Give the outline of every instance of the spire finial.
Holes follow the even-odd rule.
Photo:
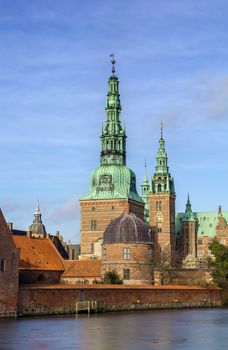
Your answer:
[[[114,55],[114,53],[113,53],[109,55],[111,56],[110,57],[113,59],[111,60],[112,66],[112,73],[114,77],[115,71],[115,65],[116,61]]]
[[[161,127],[160,125],[161,129],[161,140],[163,137],[163,122],[161,120]]]
[[[144,168],[144,181],[143,179],[144,183],[148,181],[147,176],[147,166],[146,159],[145,157]]]
[[[190,203],[189,193],[188,191],[187,202]]]
[[[147,178],[147,166],[146,157],[145,159],[144,168],[145,178]]]

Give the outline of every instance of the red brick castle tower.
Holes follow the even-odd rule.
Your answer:
[[[154,235],[155,252],[157,256],[164,250],[169,251],[171,262],[173,263],[175,259],[175,246],[176,242],[175,229],[175,199],[176,197],[174,185],[174,181],[169,172],[168,159],[165,147],[165,141],[163,137],[163,126],[161,123],[161,136],[159,142],[159,148],[157,154],[155,172],[151,182],[151,190],[149,196],[149,223],[152,228]]]

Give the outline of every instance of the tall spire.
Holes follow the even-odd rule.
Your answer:
[[[106,106],[106,121],[104,127],[102,128],[101,139],[102,148],[101,153],[101,165],[126,165],[126,135],[125,131],[122,127],[120,119],[121,106],[119,92],[119,83],[118,79],[115,75],[115,65],[116,61],[113,53],[109,56],[112,57],[111,64],[112,62],[112,76],[110,76],[108,83],[108,90]]]
[[[163,124],[161,121],[160,137],[159,142],[159,146],[157,154],[156,161],[155,172],[152,181],[152,191],[155,193],[175,193],[174,184],[173,178],[171,178],[169,171],[167,154],[165,148],[165,141],[163,135]]]

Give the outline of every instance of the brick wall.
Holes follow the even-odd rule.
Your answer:
[[[51,284],[55,284],[60,283],[60,278],[61,272],[59,271],[52,271],[32,270],[22,270],[21,268],[19,275],[19,280],[20,284],[33,284],[40,283]]]
[[[175,245],[176,241],[175,224],[175,195],[169,194],[160,193],[156,194],[150,193],[149,200],[150,204],[150,208],[149,215],[150,220],[149,224],[152,228],[154,235],[155,250],[159,256],[160,250],[166,249],[169,244],[172,261],[173,263],[175,259]],[[156,204],[158,202],[162,203],[159,209]]]
[[[76,301],[89,301],[93,300],[105,302],[105,308],[107,311],[122,310],[140,310],[158,308],[171,308],[198,307],[221,306],[221,289],[214,287],[207,288],[197,287],[181,287],[163,286],[159,287],[123,286],[110,285],[102,286],[75,286],[55,285],[57,286],[35,287],[24,287],[20,289],[19,300],[19,313],[22,315],[74,313]]]
[[[152,273],[151,261],[152,251],[153,245],[144,243],[117,243],[113,244],[103,244],[102,265],[102,275],[104,275],[106,271],[115,270],[124,281],[125,284],[147,284],[151,283]],[[129,269],[129,279],[124,279],[124,270]],[[128,249],[129,256],[124,256],[124,249]]]
[[[182,269],[172,270],[170,274],[169,274],[167,270],[165,275],[161,276],[161,272],[156,270],[154,272],[154,284],[156,285],[160,285],[163,278],[163,284],[182,285],[190,286],[195,285],[205,285],[213,283],[212,272],[210,269]]]
[[[17,311],[18,291],[18,279],[19,257],[19,252],[14,243],[12,237],[1,210],[0,211],[0,266],[0,317],[3,316],[13,315]]]
[[[81,208],[81,236],[80,240],[81,244],[81,254],[93,254],[92,247],[92,243],[96,241],[100,238],[103,238],[103,234],[106,228],[110,221],[116,218],[124,212],[128,214],[128,213],[132,212],[140,218],[143,219],[144,205],[141,203],[136,202],[125,199],[120,200],[104,200],[82,201],[80,202]],[[92,227],[92,222],[96,221],[95,226]]]

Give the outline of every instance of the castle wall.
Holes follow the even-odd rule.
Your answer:
[[[197,285],[205,285],[213,283],[213,281],[212,274],[210,269],[178,269],[174,270],[168,271],[166,271],[166,273],[161,276],[161,272],[157,270],[154,271],[154,284],[157,285],[161,285],[162,280],[164,284],[177,285],[184,285],[188,286]]]
[[[16,247],[14,243],[12,238],[11,233],[0,210],[0,266],[0,316],[10,316],[15,314],[17,310],[18,294],[18,283],[19,260],[19,251]]]
[[[221,290],[216,287],[205,288],[201,287],[171,286],[165,286],[155,287],[149,286],[143,287],[116,285],[90,286],[91,285],[83,286],[58,285],[54,286],[32,287],[24,287],[20,289],[19,302],[19,315],[33,315],[69,313],[75,313],[75,306],[77,301],[103,301],[105,304],[105,310],[109,311],[126,310],[140,310],[158,308],[173,308],[198,307],[221,306]]]

